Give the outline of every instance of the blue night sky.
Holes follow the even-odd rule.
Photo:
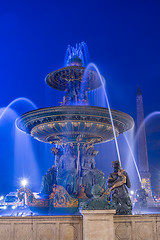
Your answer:
[[[52,91],[45,84],[44,78],[50,72],[64,66],[64,58],[66,49],[68,44],[73,45],[82,41],[85,41],[88,47],[91,61],[95,63],[107,81],[107,89],[110,101],[111,108],[123,111],[129,114],[136,120],[136,94],[138,83],[142,91],[144,106],[144,115],[146,116],[154,111],[160,111],[160,14],[160,2],[148,0],[130,1],[117,0],[95,1],[57,1],[53,0],[39,1],[36,0],[32,1],[25,0],[19,1],[4,1],[2,0],[0,4],[0,77],[1,81],[0,108],[7,106],[13,100],[19,97],[24,97],[30,99],[39,107],[43,107],[57,104],[62,100],[62,96],[56,93],[51,97]],[[10,110],[10,115],[6,116],[0,124],[0,142],[1,160],[0,179],[7,179],[7,183],[1,180],[0,191],[8,191],[11,187],[11,180],[14,176],[13,169],[15,170],[14,155],[15,157],[15,142],[10,140],[13,136],[11,118],[15,119],[18,115]],[[146,126],[150,169],[153,174],[160,178],[160,130],[159,119],[160,117],[156,116]],[[32,109],[31,106],[24,104],[13,104],[13,109],[17,114],[21,114]],[[43,159],[39,159],[40,173],[39,179],[51,164],[49,163],[43,163]],[[34,146],[34,154],[40,154],[42,143],[37,143],[33,138],[32,142]],[[7,126],[7,120],[7,118],[11,119]]]

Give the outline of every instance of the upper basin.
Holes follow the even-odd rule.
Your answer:
[[[99,78],[98,74],[96,71],[89,69],[84,68],[86,67],[78,66],[68,66],[57,70],[50,73],[46,76],[46,83],[51,87],[58,90],[65,91],[70,85],[70,83],[72,83],[76,86],[77,82],[81,83],[82,81],[82,84],[85,90],[88,91],[95,89],[101,86],[101,82]],[[84,74],[85,72],[85,80],[83,80]],[[104,78],[101,74],[101,76],[104,82]]]

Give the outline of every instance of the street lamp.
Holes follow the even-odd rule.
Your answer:
[[[26,178],[24,178],[22,179],[21,180],[21,187],[22,185],[25,189],[26,185],[27,187],[28,181]],[[26,193],[24,191],[24,208],[26,204]]]

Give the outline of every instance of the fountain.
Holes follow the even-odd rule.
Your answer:
[[[30,189],[24,186],[18,191],[19,200],[27,199],[27,204],[32,212],[30,216],[24,217],[22,208],[18,208],[17,216],[13,213],[11,218],[3,216],[0,220],[0,235],[4,239],[53,239],[60,240],[65,239],[76,240],[82,240],[82,234],[84,240],[94,240],[98,238],[107,240],[114,239],[118,240],[127,239],[158,239],[159,231],[160,215],[131,215],[132,211],[132,205],[126,187],[130,187],[130,181],[128,175],[122,168],[120,154],[118,147],[117,137],[134,126],[134,121],[128,114],[115,110],[110,109],[107,95],[105,91],[105,80],[93,63],[89,63],[89,58],[86,44],[83,42],[74,47],[68,46],[65,59],[65,67],[49,73],[46,78],[46,82],[50,87],[65,93],[60,106],[37,109],[26,113],[16,120],[16,125],[21,134],[26,133],[30,135],[35,139],[46,144],[51,144],[51,151],[54,156],[54,165],[50,167],[42,179],[41,190],[40,194],[35,195]],[[107,179],[102,171],[96,168],[96,157],[98,153],[94,146],[106,142],[114,140],[117,151],[117,160],[112,163],[114,170],[109,176],[108,181],[108,190],[106,186]],[[95,106],[90,106],[88,95],[92,92],[97,91],[101,85],[103,88],[108,108]],[[131,147],[126,136],[124,136],[132,157],[135,164],[140,183],[142,177],[139,173]],[[112,164],[106,159],[111,156],[103,156],[103,161],[105,161],[107,166]],[[117,189],[122,193],[119,200],[117,196]],[[6,109],[1,115],[1,119],[5,113]],[[109,197],[112,191],[112,201]],[[117,201],[118,209],[115,203]],[[37,168],[35,164],[33,168]],[[119,215],[116,215],[116,210]]]
[[[47,172],[42,181],[41,196],[49,199],[47,206],[45,200],[43,205],[43,200],[37,200],[34,204],[28,200],[28,204],[33,207],[47,207],[47,211],[54,214],[56,211],[74,213],[83,201],[93,198],[93,189],[99,186],[101,190],[101,196],[107,196],[106,183],[107,179],[102,171],[98,170],[95,166],[95,158],[98,153],[94,148],[94,144],[107,142],[114,138],[118,149],[117,136],[122,133],[132,128],[134,124],[133,120],[128,114],[115,110],[111,110],[107,97],[108,108],[90,106],[89,103],[87,92],[98,88],[102,85],[104,89],[104,78],[99,72],[95,65],[93,70],[88,67],[84,67],[86,61],[84,53],[84,42],[74,47],[69,46],[67,50],[67,66],[52,72],[47,75],[46,82],[49,86],[57,90],[66,92],[60,106],[44,108],[31,111],[24,114],[16,121],[17,127],[39,141],[55,145],[51,150],[55,157],[55,164]],[[108,202],[106,197],[106,205],[108,209],[113,208],[112,204]],[[118,150],[118,157],[121,165],[119,150]],[[64,199],[63,204],[59,202]],[[27,193],[29,196],[29,189]]]

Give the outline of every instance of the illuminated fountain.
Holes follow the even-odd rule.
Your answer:
[[[59,69],[48,74],[46,78],[46,83],[52,88],[65,92],[61,106],[51,107],[34,110],[23,114],[17,121],[18,128],[40,141],[54,145],[51,150],[55,157],[55,164],[47,172],[42,181],[42,187],[41,192],[42,200],[35,199],[30,190],[22,189],[18,192],[26,191],[28,196],[28,203],[31,207],[48,208],[54,212],[57,209],[70,209],[77,208],[82,200],[90,199],[95,194],[96,188],[100,189],[103,198],[108,194],[106,190],[106,178],[103,172],[95,168],[95,158],[98,153],[94,148],[94,144],[107,142],[117,138],[122,133],[132,128],[134,124],[133,119],[127,114],[116,110],[112,110],[105,108],[93,106],[89,106],[89,102],[87,92],[98,88],[103,84],[105,80],[96,69],[85,68],[86,57],[83,50],[86,46],[83,42],[74,48],[69,46],[67,50],[66,59],[66,67]],[[106,208],[112,208],[109,202]],[[43,199],[44,194],[48,199]],[[107,158],[104,155],[104,160]]]

